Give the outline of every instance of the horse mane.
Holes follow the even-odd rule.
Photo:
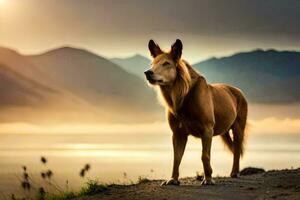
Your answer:
[[[172,113],[176,115],[177,112],[181,107],[185,98],[189,92],[192,86],[192,77],[190,71],[191,67],[187,62],[183,60],[179,60],[177,63],[177,76],[172,86],[162,86],[160,87],[161,91],[163,97],[166,102],[167,106]]]

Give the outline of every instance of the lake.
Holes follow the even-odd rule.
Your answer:
[[[146,177],[152,179],[165,179],[169,177],[171,173],[172,163],[172,157],[171,134],[165,132],[152,134],[144,131],[148,133],[104,133],[98,134],[94,133],[80,134],[36,134],[0,134],[0,195],[5,196],[15,193],[18,194],[22,192],[20,185],[20,180],[22,173],[22,166],[26,166],[29,173],[35,184],[39,185],[43,180],[40,176],[40,172],[50,169],[54,172],[53,180],[61,188],[77,189],[85,182],[89,179],[97,179],[102,182],[107,183],[129,183],[137,180],[139,176]],[[269,134],[265,135],[257,134],[249,134],[246,146],[246,152],[241,162],[241,168],[249,166],[260,167],[267,169],[296,168],[300,167],[300,134]],[[197,171],[202,172],[201,153],[201,141],[190,136],[180,170],[182,177],[195,175]],[[228,176],[231,170],[232,156],[224,147],[219,137],[215,137],[213,141],[212,158],[213,175]],[[80,177],[79,173],[81,169],[88,162],[92,167],[84,178]],[[40,160],[40,156],[45,156],[48,161],[46,165],[42,164]]]

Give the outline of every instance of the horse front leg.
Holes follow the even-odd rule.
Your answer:
[[[172,142],[173,140],[173,155],[174,153],[173,161],[173,165],[172,178],[167,181],[165,181],[161,184],[164,185],[179,185],[180,183],[178,179],[179,177],[179,168],[184,152],[187,140],[187,136],[186,134],[181,132],[177,132],[173,131]]]
[[[212,178],[212,170],[210,162],[211,158],[211,146],[213,134],[213,131],[207,131],[209,132],[205,132],[201,138],[202,144],[202,157],[201,157],[203,165],[204,171],[204,179],[201,184],[204,185],[212,185],[215,183]]]

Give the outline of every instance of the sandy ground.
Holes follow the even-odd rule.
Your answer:
[[[160,186],[161,180],[155,180],[128,186],[119,186],[121,185],[110,186],[108,190],[96,195],[78,198],[78,200],[93,200],[100,199],[109,200],[113,199],[132,200],[132,199],[137,200],[149,199],[154,200],[166,200],[170,199],[175,200],[194,200],[209,199],[218,200],[223,199],[233,200],[274,199],[279,199],[300,200],[300,168],[293,170],[270,171],[258,174],[241,176],[238,178],[219,177],[215,178],[216,184],[212,186],[203,186],[194,178],[187,178],[181,179],[181,186]]]

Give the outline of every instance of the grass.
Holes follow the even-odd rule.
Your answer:
[[[73,192],[66,192],[59,194],[55,195],[51,194],[52,195],[45,195],[45,197],[41,197],[41,196],[37,199],[42,200],[68,200],[76,198],[74,197],[79,197],[79,195]]]
[[[45,198],[39,198],[39,200],[69,200],[77,197],[88,196],[98,194],[105,191],[111,186],[116,185],[114,184],[108,185],[100,183],[96,180],[88,180],[90,181],[86,182],[79,192],[75,193],[76,192],[66,192],[56,195],[45,195]],[[150,181],[148,178],[140,176],[138,179],[137,184],[146,183]]]
[[[150,182],[150,180],[146,177],[139,176],[138,179],[137,183],[140,184]]]
[[[78,192],[68,191],[64,191],[57,193],[56,193],[45,192],[45,189],[41,190],[41,187],[39,191],[38,190],[38,194],[35,198],[31,197],[16,198],[13,194],[10,199],[13,200],[36,200],[34,199],[41,200],[69,200],[80,197],[93,195],[98,194],[105,191],[110,187],[111,187],[117,184],[113,184],[115,183],[109,184],[105,184],[101,183],[97,180],[88,180],[84,185]],[[137,183],[133,183],[133,182],[130,184],[139,184],[146,183],[150,181],[148,178],[139,175]]]
[[[76,193],[74,192],[64,192],[60,194],[54,195],[45,195],[45,198],[39,198],[39,200],[68,200],[72,199],[76,197],[87,196],[96,194],[104,191],[108,189],[107,185],[102,184],[95,180],[90,180],[84,185],[86,186],[82,187],[80,191]]]
[[[82,187],[80,191],[76,193],[72,192],[67,192],[56,195],[46,195],[45,198],[39,198],[39,200],[69,200],[77,197],[88,196],[98,194],[107,190],[108,188],[109,187],[115,185],[115,184],[108,185],[100,183],[96,180],[90,180],[84,184],[86,185]],[[138,179],[137,184],[146,183],[150,181],[148,178],[140,176]]]
[[[66,200],[73,199],[77,197],[88,196],[98,194],[105,191],[110,187],[118,184],[103,184],[96,180],[88,180],[84,185],[78,192],[70,191],[68,185],[69,183],[67,179],[66,184],[66,188],[61,188],[61,186],[53,179],[55,174],[52,170],[48,168],[48,159],[43,156],[40,159],[42,165],[42,169],[40,172],[42,183],[38,182],[33,179],[26,166],[22,166],[22,174],[19,178],[20,184],[23,190],[25,197],[21,198],[16,197],[13,193],[10,199],[13,200],[31,200],[35,199],[40,200]],[[87,163],[84,167],[79,170],[79,176],[84,179],[91,168],[91,165]],[[137,184],[146,183],[150,181],[146,176],[139,176],[138,179]],[[128,181],[126,172],[124,172],[124,179]],[[151,169],[150,172],[152,173],[155,171]],[[134,182],[130,181],[131,184],[135,184]]]
[[[86,184],[81,190],[79,193],[80,196],[83,196],[96,194],[104,191],[107,190],[108,186],[103,184],[101,184],[97,181],[93,180],[89,180]]]

